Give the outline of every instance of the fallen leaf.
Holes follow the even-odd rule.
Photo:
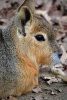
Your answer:
[[[40,87],[39,86],[35,88],[35,90],[34,88],[32,92],[37,93],[41,93],[42,91]]]
[[[49,85],[53,83],[56,83],[61,82],[61,79],[55,77],[55,78],[50,79],[52,80],[47,81],[47,82]]]

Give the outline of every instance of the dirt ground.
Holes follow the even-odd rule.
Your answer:
[[[63,83],[56,83],[49,85],[48,85],[43,81],[42,80],[39,86],[40,88],[41,86],[42,92],[40,93],[29,93],[26,95],[24,95],[18,98],[18,100],[67,100],[67,84]],[[56,92],[54,93],[56,94],[52,94],[52,91]],[[59,90],[58,91],[58,89],[59,89]]]
[[[48,85],[45,80],[44,80],[41,78],[39,78],[39,83],[38,90],[37,88],[34,92],[33,90],[32,92],[25,95],[23,95],[17,98],[17,100],[67,100],[67,83],[61,82],[54,83],[54,81],[52,84]],[[43,15],[47,18],[48,17],[47,21],[54,26],[55,24],[56,28],[55,26],[55,30],[58,31],[57,38],[57,40],[60,45],[61,42],[61,46],[62,44],[65,50],[64,52],[65,56],[64,54],[62,61],[63,60],[66,58],[65,64],[66,64],[65,70],[66,68],[67,70],[67,13],[66,6],[67,0],[64,0],[66,3],[62,5],[60,5],[60,1],[62,0],[54,0],[58,2],[55,3],[54,1],[54,5],[51,5],[53,6],[49,9],[48,14],[50,15],[46,17],[46,15]],[[5,28],[10,19],[14,14],[15,11],[22,1],[25,1],[23,0],[0,0],[0,29],[1,29]],[[43,11],[41,12],[44,13],[42,12],[50,7],[47,7],[50,6],[51,3],[50,2],[53,0],[45,0],[46,2],[46,9],[45,10],[45,5],[43,3],[43,7],[41,6],[38,7],[38,3],[39,4],[42,2],[39,2],[39,0],[34,0],[37,1],[38,1],[36,6],[37,6],[37,12],[38,10],[38,9]],[[53,21],[51,22],[50,23],[50,18]],[[61,28],[59,29],[60,28],[57,29],[57,27],[59,27]],[[39,7],[41,7],[41,9],[40,9]],[[57,10],[56,8],[57,5]],[[10,99],[13,100],[15,99]],[[60,19],[61,17],[61,21]],[[56,26],[58,25],[60,26]],[[49,5],[48,4],[49,2]]]

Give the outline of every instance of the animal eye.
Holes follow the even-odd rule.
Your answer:
[[[39,41],[45,41],[45,39],[43,35],[38,34],[38,35],[35,36],[35,38]]]

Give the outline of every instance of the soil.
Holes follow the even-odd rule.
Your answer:
[[[42,80],[39,86],[39,88],[40,86],[42,90],[41,93],[29,93],[26,95],[24,95],[18,98],[18,100],[67,100],[67,84],[65,83],[54,83],[50,85],[48,85]],[[51,93],[54,92],[53,94]]]

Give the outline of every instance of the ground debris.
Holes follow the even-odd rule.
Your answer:
[[[59,87],[59,89],[55,89],[57,92],[62,93],[62,91]]]
[[[61,82],[61,79],[60,78],[52,77],[47,77],[43,76],[42,79],[44,79],[46,83],[50,85],[50,84],[54,83]]]
[[[32,90],[32,92],[37,93],[42,93],[42,91],[40,87],[39,86],[35,88]]]
[[[43,95],[39,95],[35,97],[33,97],[29,100],[44,100],[42,96]]]
[[[50,93],[52,95],[57,95],[57,93],[52,90]]]

